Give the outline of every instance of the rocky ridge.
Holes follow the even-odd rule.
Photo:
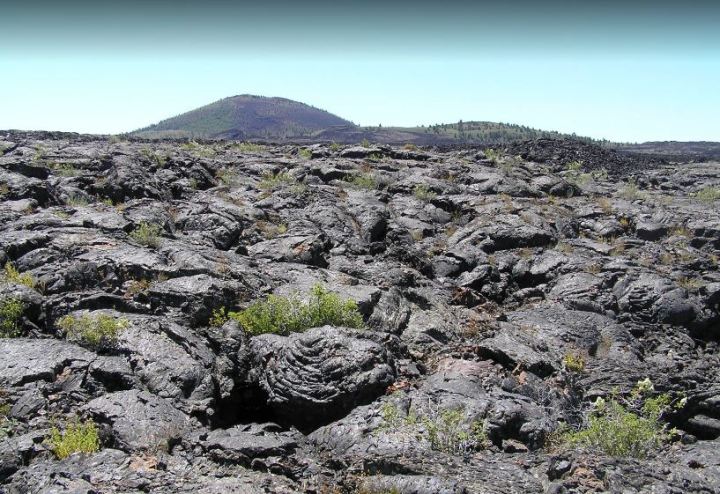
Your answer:
[[[571,141],[534,140],[491,154],[478,149],[440,150],[378,146],[309,146],[123,141],[68,135],[9,133],[0,139],[0,262],[31,276],[34,283],[0,282],[0,299],[21,301],[20,337],[0,339],[0,387],[4,404],[0,435],[0,481],[5,492],[472,493],[559,492],[720,492],[720,350],[720,272],[720,206],[706,192],[720,188],[720,165],[708,163],[675,165],[592,149]],[[683,397],[683,406],[664,418],[680,433],[646,459],[615,458],[587,449],[555,447],[551,440],[560,423],[577,424],[598,398],[627,392],[647,377],[657,391]],[[303,293],[318,283],[357,303],[367,327],[360,329],[325,326],[294,334],[249,336],[234,320],[212,325],[216,310],[240,310],[269,294]],[[93,419],[100,430],[101,451],[55,459],[46,440],[52,427],[70,418]],[[104,315],[126,323],[111,349],[67,340],[60,327],[63,316]],[[422,427],[451,418],[460,425],[482,424],[484,438],[438,446]],[[568,370],[567,355],[583,358],[582,372]],[[150,225],[156,228],[142,238],[137,229]]]

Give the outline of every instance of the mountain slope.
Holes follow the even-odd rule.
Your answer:
[[[202,107],[162,121],[134,132],[135,136],[152,138],[173,137],[216,138],[240,139],[253,137],[274,139],[309,135],[320,130],[335,126],[346,126],[355,127],[352,123],[330,113],[302,103],[283,98],[246,95],[238,95],[220,100]]]

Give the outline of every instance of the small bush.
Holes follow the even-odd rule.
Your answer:
[[[36,280],[31,273],[23,273],[19,272],[15,266],[11,262],[6,262],[2,278],[3,278],[3,281],[23,285],[29,288],[35,288],[36,284]]]
[[[84,207],[89,205],[89,200],[84,197],[80,195],[71,195],[65,201],[65,205],[73,207]]]
[[[263,190],[274,190],[281,187],[285,185],[296,183],[296,179],[286,172],[280,172],[275,174],[271,173],[264,173],[262,178],[259,184],[259,188]]]
[[[20,317],[21,319],[25,307],[21,301],[13,298],[11,298],[0,301],[0,338],[16,337],[20,335]]]
[[[336,142],[332,142],[329,147],[329,148],[332,152],[336,152],[340,150],[342,146],[338,143]]]
[[[372,162],[378,162],[382,160],[383,159],[383,155],[380,153],[371,153],[367,156],[367,160],[368,160]]]
[[[396,432],[404,428],[408,428],[419,436],[425,438],[430,444],[431,449],[453,454],[462,454],[485,447],[488,441],[487,435],[483,424],[478,421],[467,422],[465,412],[462,408],[448,409],[429,415],[419,416],[412,410],[406,415],[396,406],[391,403],[386,403],[379,409],[383,421],[377,432]]]
[[[258,229],[266,239],[272,239],[278,236],[286,233],[288,229],[287,224],[283,223],[274,223],[266,221],[261,220],[256,223],[256,226]]]
[[[94,349],[105,349],[112,348],[116,345],[119,333],[129,327],[129,321],[126,319],[121,319],[105,314],[92,315],[86,314],[79,317],[68,315],[61,318],[57,324],[60,329],[66,336],[70,340],[81,342]]]
[[[500,162],[503,156],[503,155],[500,151],[493,149],[485,149],[484,152],[485,158],[492,162],[492,163],[496,164]]]
[[[163,229],[159,225],[143,222],[130,233],[130,237],[142,245],[155,248],[159,247],[161,243],[161,239],[160,235]]]
[[[695,194],[695,198],[703,202],[710,203],[716,202],[720,200],[720,187],[707,187],[702,189]]]
[[[229,319],[226,308],[225,307],[221,307],[213,310],[212,315],[209,321],[209,325],[212,327],[220,327],[224,325]]]
[[[71,164],[65,163],[53,163],[50,168],[58,175],[65,177],[74,177],[79,175],[80,171]]]
[[[168,162],[169,158],[166,154],[162,154],[148,147],[145,147],[140,150],[140,154],[144,156],[149,163],[159,168],[163,168]]]
[[[327,291],[322,285],[318,284],[313,287],[306,302],[295,296],[287,297],[275,295],[268,296],[266,300],[257,302],[241,312],[230,312],[228,315],[237,321],[251,335],[270,333],[285,335],[295,332],[301,332],[314,327],[328,325],[358,328],[363,326],[363,320],[355,301],[342,299],[337,294]]]
[[[624,184],[619,190],[617,195],[622,198],[631,201],[637,200],[643,198],[643,195],[640,191],[636,183],[631,180]]]
[[[370,141],[366,138],[362,140],[360,144],[363,148],[369,148],[371,145]]]
[[[487,440],[487,436],[483,426],[480,422],[474,422],[467,426],[463,424],[464,420],[464,413],[462,409],[456,409],[452,410],[445,410],[439,413],[437,417],[433,420],[426,418],[422,421],[427,432],[427,436],[432,448],[433,449],[453,454],[456,453],[463,453],[470,450],[479,449]]]
[[[434,199],[438,195],[429,189],[427,185],[419,184],[414,187],[413,194],[417,199],[428,202]]]
[[[373,190],[378,188],[378,184],[373,174],[369,173],[364,173],[362,174],[356,175],[348,181],[349,184],[358,188],[369,190]]]
[[[85,453],[93,453],[99,451],[100,447],[99,437],[97,428],[95,424],[92,420],[88,420],[82,423],[76,420],[66,424],[62,432],[56,426],[51,429],[49,441],[53,452],[58,459],[63,459],[76,452]]]
[[[224,168],[217,171],[215,175],[216,177],[223,185],[230,186],[237,184],[238,180],[238,175],[236,171]]]
[[[140,294],[148,291],[151,284],[150,280],[144,279],[140,279],[138,280],[132,280],[129,285],[126,291],[126,297],[130,298]]]
[[[655,397],[648,397],[654,390],[651,382],[647,379],[639,382],[628,400],[624,400],[615,394],[610,400],[597,399],[586,426],[578,431],[564,433],[564,442],[569,445],[586,447],[600,451],[610,456],[644,458],[653,453],[665,442],[669,440],[673,433],[661,419],[662,414],[670,408],[671,398],[666,394],[661,394]]]
[[[188,151],[192,154],[196,156],[209,158],[217,155],[218,153],[214,147],[207,145],[200,144],[195,141],[190,141],[184,144],[183,144],[182,148]]]
[[[5,438],[14,434],[17,423],[14,419],[9,417],[12,406],[6,400],[7,393],[4,389],[0,389],[0,440]]]
[[[298,150],[298,156],[303,159],[311,159],[312,157],[312,150],[306,148],[302,148]]]
[[[247,153],[248,152],[261,152],[265,150],[265,146],[259,144],[248,142],[243,142],[235,145],[236,149],[241,152]]]
[[[563,365],[566,370],[571,372],[580,373],[584,372],[585,368],[585,361],[583,357],[577,354],[573,353],[567,353],[563,359]]]
[[[571,172],[579,172],[582,168],[582,163],[583,162],[575,160],[577,161],[572,161],[566,164],[566,169]]]

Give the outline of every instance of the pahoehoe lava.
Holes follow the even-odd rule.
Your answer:
[[[9,132],[0,139],[0,264],[31,276],[33,284],[11,277],[0,281],[0,301],[20,301],[19,337],[0,339],[0,398],[4,404],[0,436],[0,481],[5,492],[321,493],[720,492],[720,272],[720,201],[707,191],[720,191],[720,165],[711,163],[674,163],[567,140],[545,139],[516,143],[502,149],[302,144],[241,145],[230,141],[154,141],[60,134]],[[553,440],[560,424],[578,425],[599,398],[628,393],[645,378],[659,391],[682,399],[682,405],[662,418],[679,432],[645,459],[618,458],[577,447],[558,447]],[[318,284],[359,306],[365,328],[323,326],[288,335],[249,335],[234,319],[211,325],[218,313],[241,310],[270,294],[305,293]],[[74,417],[96,422],[102,449],[57,460],[46,440],[52,427]],[[90,347],[66,338],[59,327],[63,316],[85,316],[123,320],[114,348]],[[484,447],[432,442],[432,421],[453,421],[457,411],[459,425],[483,424]],[[569,358],[582,359],[582,369],[570,369]]]

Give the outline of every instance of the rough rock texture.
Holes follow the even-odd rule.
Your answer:
[[[34,286],[0,278],[0,302],[20,301],[22,316],[9,322],[22,336],[0,339],[0,487],[3,492],[317,493],[720,492],[720,272],[720,203],[702,201],[702,189],[720,187],[720,164],[707,163],[677,165],[615,153],[577,142],[544,140],[514,144],[494,155],[475,148],[410,150],[388,147],[285,146],[243,147],[231,142],[190,143],[110,140],[68,133],[0,133],[0,260],[33,277]],[[681,433],[644,460],[609,457],[595,450],[552,446],[559,424],[580,425],[599,396],[625,395],[645,377],[684,405],[662,418]],[[249,335],[235,320],[212,326],[214,311],[238,311],[270,293],[302,296],[317,283],[358,304],[366,328],[321,327],[290,335]],[[76,419],[96,421],[102,450],[56,460],[47,441],[52,427]],[[65,315],[116,318],[126,322],[112,346],[67,339],[57,322]],[[440,444],[427,432],[450,414],[465,431],[480,424],[487,440]],[[582,357],[585,370],[573,373],[565,362],[569,355]],[[142,224],[157,225],[149,239],[133,234]]]

